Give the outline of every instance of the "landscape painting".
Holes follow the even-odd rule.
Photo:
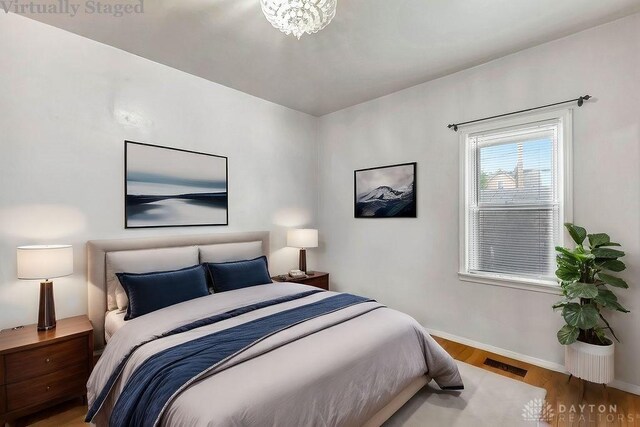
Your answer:
[[[125,228],[192,226],[221,225],[228,225],[228,174],[226,157],[140,143],[125,141]]]
[[[413,218],[417,217],[416,200],[416,163],[409,163],[365,169],[355,171],[355,218],[388,218],[397,217]]]

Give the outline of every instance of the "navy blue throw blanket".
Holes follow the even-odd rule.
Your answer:
[[[111,426],[153,426],[161,417],[165,407],[176,394],[202,375],[214,368],[223,361],[249,348],[258,342],[276,333],[313,318],[354,305],[374,300],[347,294],[339,294],[317,302],[270,315],[224,330],[215,332],[177,346],[166,349],[152,356],[136,369],[125,386],[114,407],[109,422]]]
[[[292,295],[288,295],[265,301],[241,307],[222,313],[198,320],[194,322],[187,324],[153,337],[134,346],[124,358],[120,362],[117,367],[110,376],[105,386],[100,393],[89,410],[86,417],[85,422],[91,422],[107,397],[111,389],[123,370],[131,355],[140,347],[155,340],[167,337],[188,331],[242,315],[256,310],[282,303],[288,302],[306,297],[324,291],[318,290],[311,290]]]

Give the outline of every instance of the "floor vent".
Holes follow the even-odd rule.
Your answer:
[[[513,374],[523,377],[525,377],[527,373],[527,370],[502,362],[490,358],[486,358],[484,362],[485,365],[506,371]]]

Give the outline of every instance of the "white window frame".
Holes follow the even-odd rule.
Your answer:
[[[459,248],[459,279],[464,281],[555,294],[561,294],[560,285],[554,281],[500,274],[496,273],[484,273],[470,272],[468,268],[469,220],[469,198],[470,184],[469,173],[471,172],[469,155],[468,136],[471,134],[556,119],[560,121],[560,136],[557,149],[559,174],[558,179],[558,188],[562,190],[558,195],[560,224],[573,221],[573,209],[572,188],[573,184],[572,149],[572,108],[564,108],[535,113],[524,114],[514,118],[493,120],[462,128],[459,136],[460,156],[460,195],[459,208],[460,214],[459,233],[460,237]],[[560,245],[564,245],[566,241],[566,234],[562,228],[559,232]]]

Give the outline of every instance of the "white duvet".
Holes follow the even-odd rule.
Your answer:
[[[461,386],[462,382],[455,362],[424,330],[414,319],[402,313],[367,302],[312,319],[269,337],[215,369],[210,376],[192,384],[170,402],[159,424],[172,426],[360,426],[388,403],[413,380],[424,375],[436,380],[441,387]],[[258,302],[315,289],[307,286],[294,284],[270,284],[207,296],[172,306],[129,321],[114,334],[92,373],[88,383],[88,398],[90,407],[117,365],[134,346],[164,332],[206,317]],[[111,410],[128,379],[138,366],[156,352],[199,337],[277,312],[311,303],[336,294],[332,292],[321,292],[304,298],[260,309],[234,318],[145,344],[134,352],[94,420],[97,425],[107,425]]]

